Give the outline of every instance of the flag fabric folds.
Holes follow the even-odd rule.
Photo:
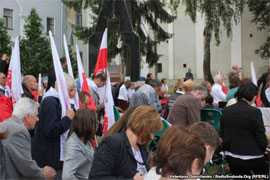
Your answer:
[[[250,65],[251,71],[252,82],[257,86],[257,82],[255,69],[253,61],[252,61]],[[262,103],[260,98],[260,94],[258,93],[256,101],[256,105],[258,106],[262,106]]]
[[[51,31],[49,31],[50,40],[54,66],[57,83],[59,99],[61,104],[62,116],[63,118],[66,114],[66,110],[68,109],[71,109],[70,103],[67,86],[66,83],[64,76],[63,70],[61,65],[55,44]],[[67,137],[68,133],[68,129],[66,132],[61,135],[60,139],[60,160],[63,161],[64,159],[64,147]]]
[[[13,106],[15,106],[16,103],[19,99],[23,93],[22,83],[21,76],[22,78],[21,72],[20,59],[19,40],[17,36],[15,40],[15,45],[13,49],[12,47],[12,52],[11,59],[8,71],[7,81],[7,85],[9,86],[11,93]]]
[[[39,73],[38,84],[38,90],[41,90],[42,86],[42,82],[41,84],[42,78],[41,73]]]
[[[105,134],[110,127],[115,123],[114,112],[114,108],[113,110],[114,105],[114,101],[113,100],[111,88],[110,75],[108,71],[107,72],[107,78],[106,82],[105,99],[104,103],[105,107],[104,115],[103,130],[103,134]]]
[[[107,57],[107,36],[108,32],[107,28],[106,28],[103,34],[102,40],[101,44],[97,61],[94,73],[95,75],[99,73],[105,73],[107,74],[107,78],[105,88],[105,93],[104,102],[105,108],[104,113],[103,132],[104,135],[110,127],[115,123],[114,112],[114,108],[113,110],[114,105],[111,88],[110,75],[108,70]]]
[[[94,71],[94,75],[95,75],[99,73],[104,73],[106,68],[107,68],[107,28],[106,28],[103,34],[102,40],[99,52],[97,61],[96,66]]]
[[[65,55],[67,62],[67,66],[69,75],[74,79],[74,77],[72,67],[69,53],[67,44],[66,37],[67,36],[63,35],[64,47],[65,51]],[[74,98],[74,102],[75,108],[77,110],[79,107],[79,98],[77,90]]]
[[[81,91],[87,92],[90,96],[89,105],[88,103],[88,108],[92,109],[92,110],[96,111],[96,106],[95,106],[93,98],[91,93],[90,92],[86,78],[83,68],[80,55],[78,46],[76,44],[76,49],[77,61],[78,71],[78,75],[81,87]]]

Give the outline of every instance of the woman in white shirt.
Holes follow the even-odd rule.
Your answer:
[[[128,101],[129,99],[127,89],[129,89],[131,84],[130,80],[126,80],[122,86],[120,88],[118,98],[118,107],[120,107],[123,111],[127,110],[128,106]]]
[[[164,97],[167,97],[168,95],[168,88],[167,81],[164,77],[161,81],[162,85],[161,87],[161,91],[164,93]]]

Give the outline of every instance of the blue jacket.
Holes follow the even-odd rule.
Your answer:
[[[60,135],[70,128],[71,120],[65,115],[61,120],[61,105],[59,99],[51,96],[50,96],[43,99],[40,107],[39,116],[39,120],[37,123],[35,131],[35,140],[33,144],[32,154],[33,158],[37,163],[41,167],[50,166],[56,170],[61,170],[63,164],[60,160]]]

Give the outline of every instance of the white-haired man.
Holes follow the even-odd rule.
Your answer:
[[[35,125],[38,120],[38,108],[39,104],[33,100],[26,98],[21,98],[17,103],[14,109],[13,113],[11,117],[0,124],[0,129],[4,131],[7,130],[10,132],[7,138],[2,140],[4,152],[5,159],[5,163],[7,174],[7,179],[50,179],[54,178],[56,174],[55,170],[50,167],[46,166],[41,169],[39,168],[34,160],[32,160],[31,151],[31,139],[28,130],[33,129]]]
[[[213,98],[213,102],[214,104],[218,104],[218,102],[222,101],[226,101],[226,95],[222,90],[222,86],[224,81],[222,75],[216,74],[218,75],[215,75],[214,79],[215,83],[212,87],[211,94]]]
[[[62,117],[62,112],[58,93],[57,80],[55,84],[55,89],[52,87],[46,92],[42,100],[40,109],[39,114],[39,121],[37,124],[35,132],[35,142],[34,140],[32,155],[34,160],[36,160],[37,164],[41,167],[45,165],[49,165],[54,168],[57,172],[56,179],[61,177],[61,174],[63,165],[63,161],[60,161],[61,149],[60,143],[65,142],[67,139],[61,139],[61,135],[69,129],[72,120],[74,116],[74,110],[67,110],[66,116]],[[64,73],[65,78],[70,98],[73,98],[76,92],[75,80],[68,75],[69,74]]]

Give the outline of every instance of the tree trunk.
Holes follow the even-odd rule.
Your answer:
[[[212,34],[213,27],[212,29],[212,24],[209,13],[206,12],[205,15],[205,26],[203,35],[204,37],[204,53],[203,70],[204,80],[205,80],[209,81],[212,85],[214,83],[213,78],[211,72],[211,67],[210,69],[211,61],[211,51],[210,46]]]

